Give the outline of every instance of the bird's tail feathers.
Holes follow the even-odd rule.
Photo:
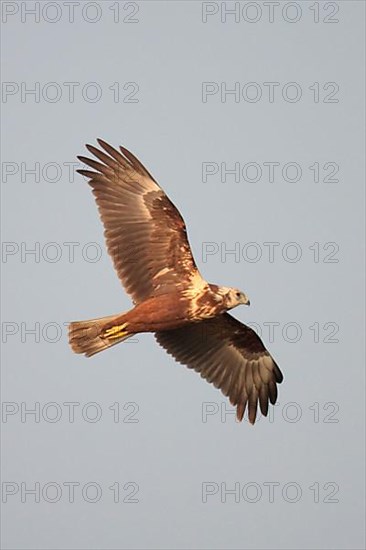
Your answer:
[[[121,322],[121,314],[106,317],[84,321],[71,322],[69,325],[69,342],[72,349],[75,353],[82,354],[89,357],[125,340],[135,334],[129,332],[127,328],[128,323]]]

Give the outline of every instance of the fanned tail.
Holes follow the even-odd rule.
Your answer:
[[[121,314],[91,320],[72,322],[69,325],[69,342],[72,349],[75,353],[82,354],[89,357],[125,340],[134,334],[127,331],[127,323],[121,323]],[[119,319],[117,324],[117,319]]]

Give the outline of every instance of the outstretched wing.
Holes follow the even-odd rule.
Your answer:
[[[148,297],[174,289],[179,290],[189,289],[193,284],[198,289],[208,286],[201,277],[194,262],[187,236],[185,224],[179,212],[157,183],[135,156],[123,147],[118,151],[99,138],[98,142],[103,151],[89,145],[85,146],[99,161],[80,156],[79,160],[91,167],[95,171],[85,170],[77,170],[89,179],[89,183],[93,190],[105,230],[107,248],[119,277],[125,288],[135,303],[141,302]]]
[[[179,362],[197,371],[201,376],[221,390],[225,396],[229,397],[231,404],[237,407],[237,418],[241,421],[248,405],[248,416],[251,423],[255,423],[258,401],[263,415],[267,417],[269,401],[274,404],[277,398],[277,383],[281,383],[283,379],[282,373],[256,333],[251,329],[226,313],[198,323],[193,323],[178,329],[158,332],[154,335],[160,345]]]

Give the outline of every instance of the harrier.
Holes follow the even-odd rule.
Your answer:
[[[277,397],[277,383],[281,383],[283,378],[281,371],[255,332],[227,312],[240,304],[249,305],[249,299],[241,290],[207,283],[202,277],[194,261],[188,240],[185,224],[179,212],[159,185],[135,156],[122,146],[118,151],[99,138],[99,149],[90,145],[85,146],[98,160],[79,156],[79,160],[93,169],[77,171],[89,180],[105,230],[106,245],[120,279],[135,306],[127,312],[88,321],[72,322],[69,326],[69,342],[74,352],[92,356],[138,333],[151,332],[161,346],[179,362],[194,370],[222,391],[236,409],[237,418],[241,422],[247,406],[249,421],[254,425],[258,404],[264,417],[268,412],[269,402],[275,404]]]

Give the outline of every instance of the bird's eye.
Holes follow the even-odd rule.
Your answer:
[[[240,292],[236,292],[236,297],[239,298],[240,298],[241,294]]]

